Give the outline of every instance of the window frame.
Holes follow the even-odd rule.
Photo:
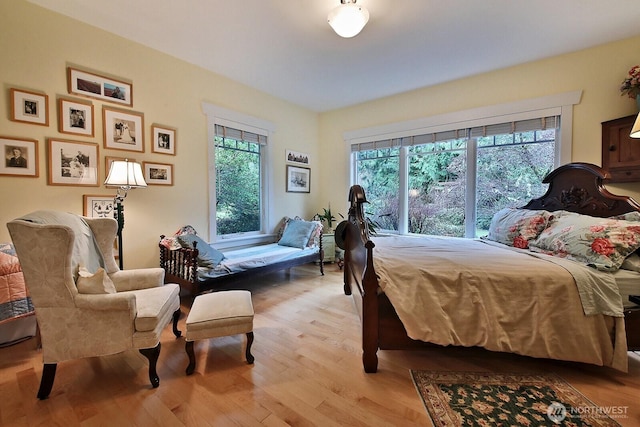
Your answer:
[[[559,94],[484,107],[427,117],[414,120],[367,128],[343,133],[343,137],[350,154],[349,169],[350,185],[357,183],[357,155],[352,145],[372,143],[378,141],[393,140],[418,135],[503,123],[552,116],[560,116],[560,125],[556,133],[554,167],[571,162],[572,139],[573,105],[580,103],[582,91],[573,91]],[[399,183],[400,193],[398,234],[408,234],[408,147],[400,147],[399,160],[400,164]],[[475,165],[468,165],[468,180],[473,176],[472,187],[468,187],[468,191],[475,191]],[[465,214],[470,215],[473,208],[474,225],[475,227],[475,206],[467,206]],[[468,220],[465,229],[465,236],[469,233],[471,227]]]
[[[207,118],[208,137],[207,144],[208,177],[207,175],[209,209],[208,213],[209,233],[208,243],[215,243],[218,249],[230,249],[236,247],[270,242],[273,238],[273,234],[267,231],[272,219],[270,202],[272,193],[271,182],[272,182],[269,165],[270,151],[269,141],[276,128],[271,122],[211,104],[203,102],[201,107]],[[217,236],[216,213],[216,188],[215,147],[216,125],[219,125],[266,136],[268,142],[261,147],[261,231],[241,233],[225,236]]]

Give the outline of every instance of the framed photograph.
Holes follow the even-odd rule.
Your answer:
[[[90,137],[94,137],[94,111],[93,104],[89,101],[65,99],[61,97],[58,101],[59,105],[59,132],[69,134],[81,135]]]
[[[30,139],[20,139],[8,137],[0,137],[0,148],[4,158],[0,165],[0,175],[31,177],[38,177],[39,173],[38,162],[38,141]]]
[[[310,168],[299,167],[287,165],[286,182],[286,191],[289,192],[310,193]]]
[[[173,165],[169,164],[159,163],[143,162],[142,166],[145,180],[148,185],[173,185]]]
[[[11,117],[12,121],[27,123],[45,126],[49,126],[48,113],[48,95],[19,89],[11,88],[10,91]]]
[[[114,196],[102,195],[83,195],[83,216],[94,218],[112,218],[114,215],[115,205],[114,200]]]
[[[133,111],[121,110],[103,106],[104,148],[140,152],[144,152],[144,117],[143,113]]]
[[[48,185],[57,185],[92,186],[98,186],[98,171],[99,149],[98,144],[49,138],[48,143]]]
[[[176,129],[169,127],[156,124],[153,124],[151,129],[152,131],[152,152],[163,154],[176,155],[176,150],[175,146],[176,142]]]
[[[122,81],[105,77],[97,74],[84,71],[71,67],[67,67],[68,87],[68,93],[78,95],[90,97],[131,107],[133,105],[132,98],[132,84]]]
[[[288,163],[292,163],[306,166],[310,166],[310,157],[308,154],[290,150],[286,150],[286,160]]]

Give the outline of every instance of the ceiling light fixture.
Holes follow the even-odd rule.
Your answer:
[[[346,38],[350,38],[356,36],[362,30],[369,20],[369,13],[367,9],[355,4],[357,0],[340,0],[341,4],[332,10],[328,16],[328,23],[339,36]]]

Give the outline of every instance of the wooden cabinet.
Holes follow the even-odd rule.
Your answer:
[[[609,172],[611,176],[610,182],[629,182],[640,181],[640,139],[631,138],[629,135],[637,115],[630,116],[608,121],[602,123],[602,168]]]

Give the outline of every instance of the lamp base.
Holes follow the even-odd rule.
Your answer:
[[[117,236],[118,242],[118,258],[119,266],[120,270],[123,270],[123,254],[122,235],[122,231],[124,227],[124,207],[122,201],[118,196],[115,200],[116,204],[116,209],[114,212],[114,217],[118,224]]]

